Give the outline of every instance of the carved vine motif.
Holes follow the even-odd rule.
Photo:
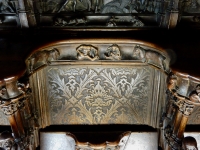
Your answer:
[[[149,76],[148,70],[144,69],[116,68],[95,68],[97,69],[89,68],[75,68],[61,69],[55,68],[48,71],[49,85],[50,85],[49,89],[50,97],[49,95],[52,123],[55,124],[76,124],[78,123],[87,124],[128,123],[145,123],[147,112],[148,92],[147,90],[149,85],[148,80]]]
[[[98,53],[98,49],[95,47],[91,45],[83,45],[79,46],[76,50],[77,52],[77,58],[80,60],[92,60],[90,61],[98,60],[99,58]]]
[[[133,57],[137,60],[141,60],[145,62],[146,61],[148,63],[163,69],[166,70],[166,69],[165,65],[166,66],[164,61],[165,59],[165,57],[157,52],[151,50],[145,49],[139,45],[136,45],[133,50]]]
[[[115,44],[111,45],[113,46],[108,47],[106,52],[105,55],[106,59],[111,60],[121,60],[121,55],[119,46]]]

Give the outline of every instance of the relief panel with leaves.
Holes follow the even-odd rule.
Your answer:
[[[88,66],[81,66],[65,67],[55,68],[57,67],[51,67],[48,71],[48,82],[49,86],[48,88],[49,96],[48,100],[51,114],[50,115],[52,124],[113,124],[111,123],[120,124],[147,124],[147,107],[150,99],[149,95],[150,77],[150,69],[147,67],[120,67],[115,66],[109,67],[94,66],[96,67]]]

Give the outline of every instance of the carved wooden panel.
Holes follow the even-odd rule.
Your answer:
[[[70,124],[144,124],[158,128],[160,119],[165,103],[166,78],[169,71],[169,65],[170,59],[165,51],[158,51],[155,47],[126,40],[97,40],[75,40],[63,42],[44,47],[40,49],[29,57],[26,61],[28,72],[30,75],[30,84],[33,90],[35,110],[38,114],[40,127],[45,127],[49,125]]]
[[[164,73],[147,65],[131,63],[126,63],[122,65],[115,63],[105,65],[99,64],[92,65],[82,65],[78,64],[61,66],[57,65],[49,66],[44,69],[37,72],[33,75],[37,80],[37,82],[32,81],[37,86],[40,97],[38,102],[38,107],[41,114],[41,122],[44,126],[52,124],[146,124],[157,127],[161,112],[162,107],[164,107],[164,89],[160,87],[160,83],[165,86],[164,81],[166,77]]]

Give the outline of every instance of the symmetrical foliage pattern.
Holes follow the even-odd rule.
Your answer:
[[[145,124],[147,117],[147,107],[149,99],[148,95],[150,70],[145,67],[119,67],[113,66],[109,68],[107,67],[95,66],[97,67],[80,67],[76,66],[71,68],[69,66],[67,67],[52,68],[48,70],[49,94],[49,98],[50,108],[52,124],[105,124],[109,123],[110,124],[114,123],[123,124],[129,123],[140,124]]]

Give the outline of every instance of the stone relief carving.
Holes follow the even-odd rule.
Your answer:
[[[84,124],[91,124],[124,123],[130,123],[143,124],[146,122],[147,110],[148,94],[149,80],[149,72],[147,68],[145,69],[140,68],[136,69],[126,68],[98,68],[79,68],[53,68],[48,71],[49,89],[50,96],[49,99],[50,107],[52,114],[51,113],[52,124],[75,124],[79,123]]]
[[[152,50],[146,49],[145,49],[139,45],[136,45],[133,50],[133,58],[135,58],[137,60],[141,60],[148,63],[163,69],[164,70],[166,70],[165,65],[166,67],[164,60],[165,60],[165,56],[164,56],[157,52]]]
[[[115,44],[111,45],[113,46],[108,47],[106,53],[105,51],[105,55],[106,59],[111,60],[121,60],[121,55],[119,46]]]
[[[81,46],[77,47],[76,52],[77,50],[77,56],[78,60],[89,60],[94,61],[99,59],[98,53],[98,49],[95,47],[91,45],[79,45]]]
[[[57,60],[60,55],[60,53],[58,49],[54,48],[51,50],[45,50],[39,51],[33,54],[28,60],[28,64],[29,72],[31,72],[35,69],[37,69],[37,68],[49,63],[51,62],[49,61],[56,60]]]

